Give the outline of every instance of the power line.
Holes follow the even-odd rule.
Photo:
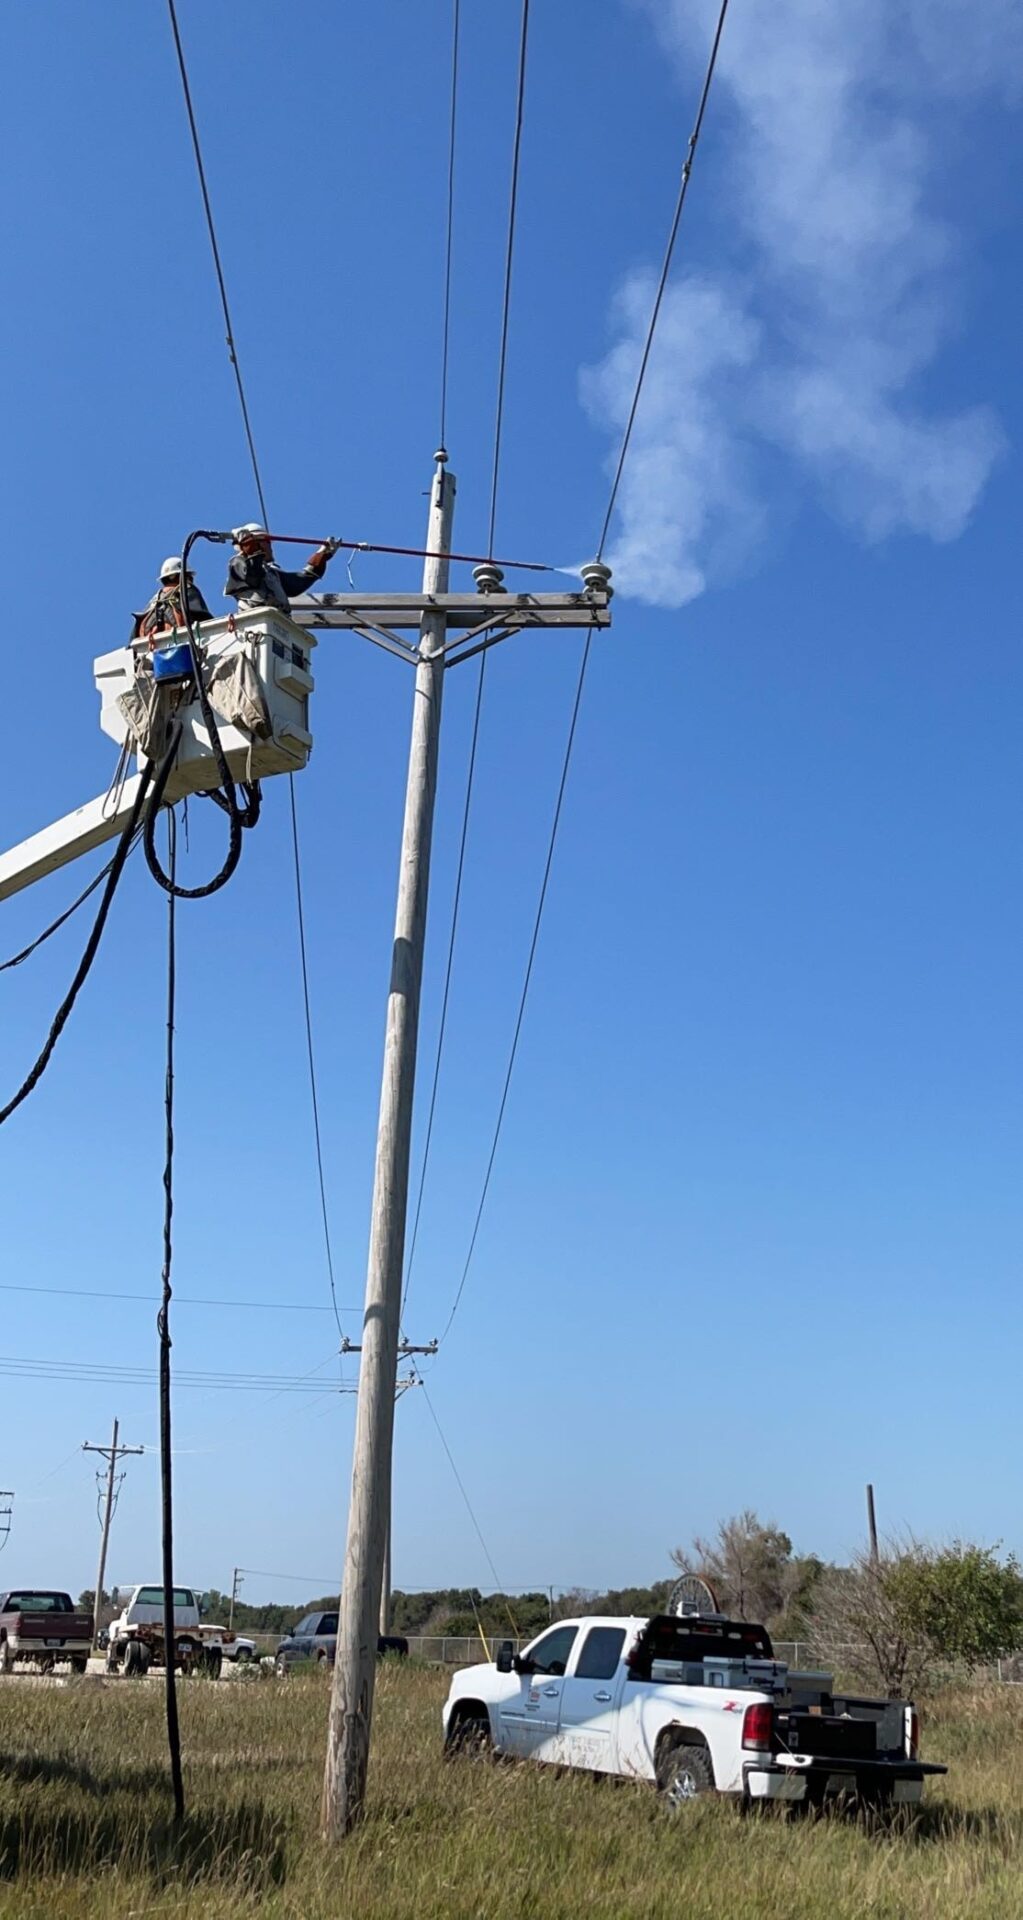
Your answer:
[[[218,1309],[329,1313],[330,1307],[301,1302],[294,1302],[212,1299],[175,1295],[176,1305]],[[154,1305],[152,1294],[89,1289],[32,1286],[18,1283],[0,1283],[0,1290],[31,1294],[89,1299],[121,1300]],[[339,1312],[353,1314],[362,1312],[362,1306],[341,1306]]]
[[[404,1313],[410,1286],[428,1168],[446,1029],[456,939],[482,706],[485,658],[481,659],[478,676],[468,770],[441,1010],[422,1162],[406,1271],[402,1307]]]
[[[590,653],[593,629],[587,632],[574,697],[568,734],[540,891],[514,1030],[488,1161],[464,1266],[451,1310],[441,1338],[441,1344],[446,1340],[460,1303],[474,1254],[499,1142],[520,1038],[550,878]]]
[[[224,276],[192,100],[185,59],[177,18],[175,0],[167,0],[185,104],[226,331],[226,343],[234,374],[256,489],[264,524],[269,523],[242,376],[235,341]]]
[[[226,331],[226,341],[235,379],[256,489],[265,527],[270,523],[234,335],[225,280],[176,11],[175,0],[167,0],[185,103]],[[337,1299],[323,1169],[307,963],[294,775],[289,774],[297,916],[311,1096],[323,1228],[332,1306],[339,1333],[341,1329]]]
[[[403,1312],[409,1291],[429,1161],[446,1028],[479,736],[486,665],[486,655],[481,658],[478,672],[464,805],[438,1036],[421,1169],[407,1263],[402,1308]],[[521,24],[515,132],[514,136],[503,295],[488,542],[488,555],[493,555],[500,460],[521,141],[524,107],[529,11],[529,0],[523,0]],[[454,92],[457,70],[458,0],[455,0],[455,41],[452,94],[448,245],[445,302],[444,389],[446,395],[447,328],[450,283],[451,203],[454,157]],[[444,441],[442,401],[442,446]]]
[[[344,1337],[337,1299],[326,1195],[320,1128],[307,958],[295,788],[293,773],[289,781],[299,946],[310,1088],[322,1223],[332,1306],[339,1336]]]
[[[506,1593],[504,1589],[462,1479],[425,1384],[420,1374],[420,1380],[426,1402],[457,1485],[495,1582],[495,1587],[499,1593]],[[519,1637],[519,1629],[507,1600],[506,1607],[515,1635]]]
[[[443,314],[442,336],[439,447],[446,447],[446,421],[448,377],[452,264],[455,155],[456,145],[456,115],[460,21],[460,0],[453,0],[450,118]]]
[[[0,1374],[6,1377],[74,1382],[94,1382],[130,1386],[150,1386],[157,1376],[153,1368],[81,1361],[64,1362],[49,1357],[42,1359],[0,1356]],[[313,1381],[312,1375],[337,1358],[334,1352],[307,1375],[289,1375],[197,1370],[178,1370],[175,1377],[177,1385],[200,1389],[263,1393],[323,1393],[322,1381]],[[331,1390],[336,1392],[353,1391],[339,1386]]]
[[[629,447],[661,305],[669,274],[675,244],[714,72],[729,0],[722,0],[694,127],[689,140],[667,245],[633,397],[597,550],[597,558],[601,560]]]
[[[514,136],[505,268],[492,478],[487,555],[493,556],[502,429],[509,320],[520,154],[524,104],[529,12],[529,0],[523,0],[521,22],[515,132]]]

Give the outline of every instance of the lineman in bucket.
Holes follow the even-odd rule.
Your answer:
[[[274,561],[271,541],[266,529],[257,523],[249,523],[234,530],[233,535],[236,551],[230,563],[224,594],[237,602],[239,609],[245,611],[263,607],[275,607],[288,614],[291,600],[322,578],[329,560],[336,549],[335,543],[328,542],[313,553],[305,567],[296,571],[283,570]]]
[[[170,556],[162,563],[159,574],[159,588],[141,612],[134,615],[131,638],[150,637],[168,629],[180,629],[185,626],[181,593],[181,562],[179,556]],[[203,596],[194,583],[194,577],[190,569],[187,576],[188,610],[193,620],[209,620],[212,616]]]

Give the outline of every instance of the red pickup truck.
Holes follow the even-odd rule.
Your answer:
[[[47,1672],[59,1662],[68,1660],[75,1672],[85,1673],[91,1646],[93,1620],[90,1615],[74,1609],[70,1595],[62,1591],[19,1589],[0,1593],[0,1674],[10,1673],[17,1661],[28,1662]]]

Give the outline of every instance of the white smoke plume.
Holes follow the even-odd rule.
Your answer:
[[[959,296],[966,246],[939,208],[949,140],[969,109],[1023,76],[1023,7],[1010,0],[732,0],[709,111],[718,120],[713,190],[706,181],[709,141],[698,156],[690,193],[713,191],[743,276],[693,267],[682,228],[624,476],[609,559],[621,589],[655,605],[680,606],[732,569],[761,541],[779,460],[861,536],[875,541],[901,529],[946,542],[962,533],[1004,443],[998,421],[983,403],[946,413],[928,395],[926,375],[942,346],[967,317]],[[613,346],[602,362],[581,375],[582,398],[593,419],[621,440],[655,286],[650,270],[630,275],[612,306]],[[629,0],[650,22],[678,67],[681,131],[699,86],[718,0]]]

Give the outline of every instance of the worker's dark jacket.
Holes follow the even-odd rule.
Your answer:
[[[285,571],[259,553],[247,556],[238,553],[232,558],[224,591],[225,597],[237,600],[240,611],[273,605],[287,614],[291,598],[301,594],[323,575],[327,562],[311,563],[299,571]]]
[[[180,587],[172,588],[161,587],[142,611],[134,615],[130,638],[147,637],[167,628],[184,628]],[[189,590],[189,611],[193,620],[208,620],[213,617],[200,591],[193,583]]]

